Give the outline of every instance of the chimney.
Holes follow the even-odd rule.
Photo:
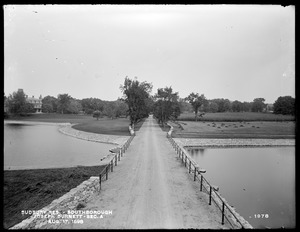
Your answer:
[[[34,98],[34,95],[32,95],[32,98]]]
[[[39,99],[42,99],[42,95],[40,95]]]

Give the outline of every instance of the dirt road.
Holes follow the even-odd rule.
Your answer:
[[[58,229],[140,229],[163,228],[229,228],[220,224],[221,214],[213,204],[209,207],[207,194],[202,193],[198,190],[199,186],[188,173],[179,160],[175,152],[172,148],[166,137],[166,133],[161,130],[154,119],[149,117],[138,132],[124,156],[115,168],[113,173],[109,173],[109,180],[102,183],[102,189],[100,193],[95,195],[93,199],[87,203],[86,207],[80,210],[106,210],[112,212],[106,216],[104,213],[103,218],[94,219],[82,218],[83,223],[62,223]],[[47,224],[47,228],[51,228],[51,224]]]

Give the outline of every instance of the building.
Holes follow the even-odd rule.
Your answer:
[[[37,111],[34,113],[42,113],[42,96],[41,94],[39,98],[35,98],[34,96],[30,97],[29,98],[26,94],[26,101],[34,105],[34,109]]]
[[[273,113],[274,107],[274,105],[272,104],[266,104],[265,109],[264,107],[264,112],[268,112]]]

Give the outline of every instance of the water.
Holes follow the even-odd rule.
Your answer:
[[[287,228],[295,228],[295,146],[291,147],[246,148],[225,148],[219,149],[215,148],[203,149],[187,149],[192,158],[198,163],[200,167],[206,169],[205,177],[211,184],[219,186],[221,195],[233,206],[236,208],[237,212],[243,216],[254,228],[266,228],[264,227],[278,228],[282,227]]]
[[[115,145],[92,142],[71,137],[63,134],[58,131],[58,125],[52,125],[9,124],[4,124],[4,170],[29,169],[51,168],[72,167],[79,165],[90,166],[94,166],[98,164],[101,158],[109,153],[109,149],[115,147]]]

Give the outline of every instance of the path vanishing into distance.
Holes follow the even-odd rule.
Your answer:
[[[221,212],[216,208],[214,204],[208,205],[208,194],[199,191],[199,184],[193,181],[193,177],[189,175],[187,170],[182,164],[173,148],[166,137],[166,132],[162,131],[156,121],[150,116],[144,123],[136,135],[123,157],[114,168],[113,172],[109,174],[109,179],[102,182],[102,187],[100,193],[95,193],[93,197],[82,210],[106,210],[111,211],[111,214],[103,215],[103,218],[92,219],[84,218],[82,224],[62,224],[56,229],[149,229],[158,228],[172,229],[185,228],[214,229],[229,228],[226,224],[221,226]],[[51,224],[47,224],[44,228],[51,228]]]

